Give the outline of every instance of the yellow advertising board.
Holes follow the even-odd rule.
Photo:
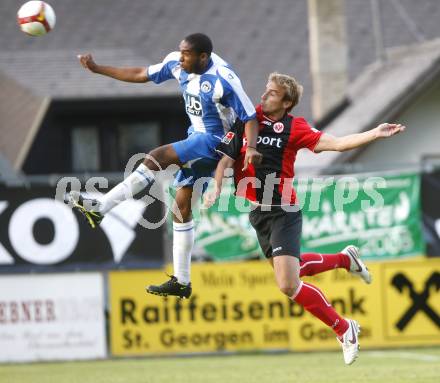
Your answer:
[[[332,331],[318,320],[281,294],[275,284],[272,269],[267,262],[253,261],[249,262],[218,264],[195,264],[192,269],[193,294],[189,300],[158,297],[145,293],[145,285],[163,282],[166,277],[162,271],[116,271],[109,274],[109,282],[111,310],[110,325],[112,355],[119,356],[153,354],[200,353],[207,352],[292,349],[297,351],[304,350],[335,349],[339,346]],[[304,279],[320,288],[341,315],[358,320],[362,329],[361,348],[440,344],[440,260],[424,259],[420,261],[373,263],[369,266],[374,278],[372,285],[367,285],[344,270],[339,269]]]
[[[193,264],[192,273],[193,294],[190,299],[182,300],[172,297],[164,298],[145,293],[145,285],[162,283],[166,277],[162,271],[143,271],[111,272],[109,276],[111,311],[111,350],[113,355],[136,355],[148,353],[196,353],[200,352],[289,349],[289,319],[302,314],[303,310],[281,294],[276,287],[272,270],[267,262],[254,261],[243,263],[213,264]]]
[[[404,342],[409,345],[419,344],[421,340],[425,344],[440,344],[440,262],[413,264],[404,263],[400,264],[385,264],[382,270],[383,278],[382,290],[384,319],[383,330],[384,340],[391,345],[395,343]],[[428,267],[432,265],[437,267]]]

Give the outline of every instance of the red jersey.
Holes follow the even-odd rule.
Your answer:
[[[271,120],[263,114],[260,104],[256,108],[260,131],[257,142],[257,149],[263,156],[262,165],[255,167],[251,164],[243,173],[244,160],[247,144],[244,132],[244,123],[237,121],[231,130],[225,135],[217,148],[218,152],[222,153],[235,160],[234,169],[234,177],[236,189],[236,195],[246,198],[251,201],[266,205],[291,205],[297,203],[296,193],[293,187],[294,169],[294,163],[298,150],[305,148],[313,151],[323,133],[311,127],[303,117],[298,117],[288,114],[278,121]]]

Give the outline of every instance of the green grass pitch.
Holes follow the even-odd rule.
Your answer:
[[[200,357],[119,359],[100,361],[60,363],[10,364],[0,365],[0,383],[169,383],[245,383],[249,382],[264,383],[292,382],[307,383],[351,383],[355,382],[382,383],[438,383],[440,378],[440,347],[420,349],[393,350],[387,351],[361,351],[359,359],[351,366],[344,366],[341,352],[301,353],[213,356]]]

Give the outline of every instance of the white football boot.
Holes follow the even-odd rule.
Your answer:
[[[349,324],[348,330],[344,333],[342,337],[337,337],[337,341],[338,340],[342,347],[345,364],[350,365],[355,361],[358,356],[359,350],[359,343],[358,339],[360,331],[360,327],[357,321],[349,319],[346,319]]]
[[[364,280],[365,283],[370,284],[372,281],[372,276],[369,271],[365,264],[364,264],[360,258],[360,254],[359,250],[356,246],[350,245],[342,249],[341,253],[346,254],[350,259],[350,273],[359,277]]]

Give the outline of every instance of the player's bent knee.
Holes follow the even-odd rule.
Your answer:
[[[178,219],[178,221],[182,220],[182,224],[183,223],[189,222],[192,218],[191,209],[179,209],[180,215],[180,217],[176,218]],[[179,218],[181,217],[181,219]]]
[[[152,161],[148,163],[151,165],[154,164],[156,168],[159,167],[162,169],[164,169],[173,164],[180,166],[183,165],[180,160],[175,150],[172,145],[168,144],[156,148],[150,151],[146,157],[146,161]],[[148,167],[147,163],[143,162],[147,165]]]
[[[174,207],[175,211],[179,213],[178,215],[174,214],[174,221],[183,223],[188,222],[192,219],[192,211],[190,201],[188,202],[190,203],[177,203]]]
[[[297,289],[293,286],[280,286],[279,288],[282,293],[289,297],[293,296],[296,290]]]
[[[143,162],[145,166],[151,170],[156,171],[161,170],[162,166],[156,156],[153,150],[148,153]]]
[[[279,285],[279,288],[282,293],[289,297],[292,297],[297,291],[301,283],[301,280],[295,278],[295,280],[288,283],[283,284]]]

